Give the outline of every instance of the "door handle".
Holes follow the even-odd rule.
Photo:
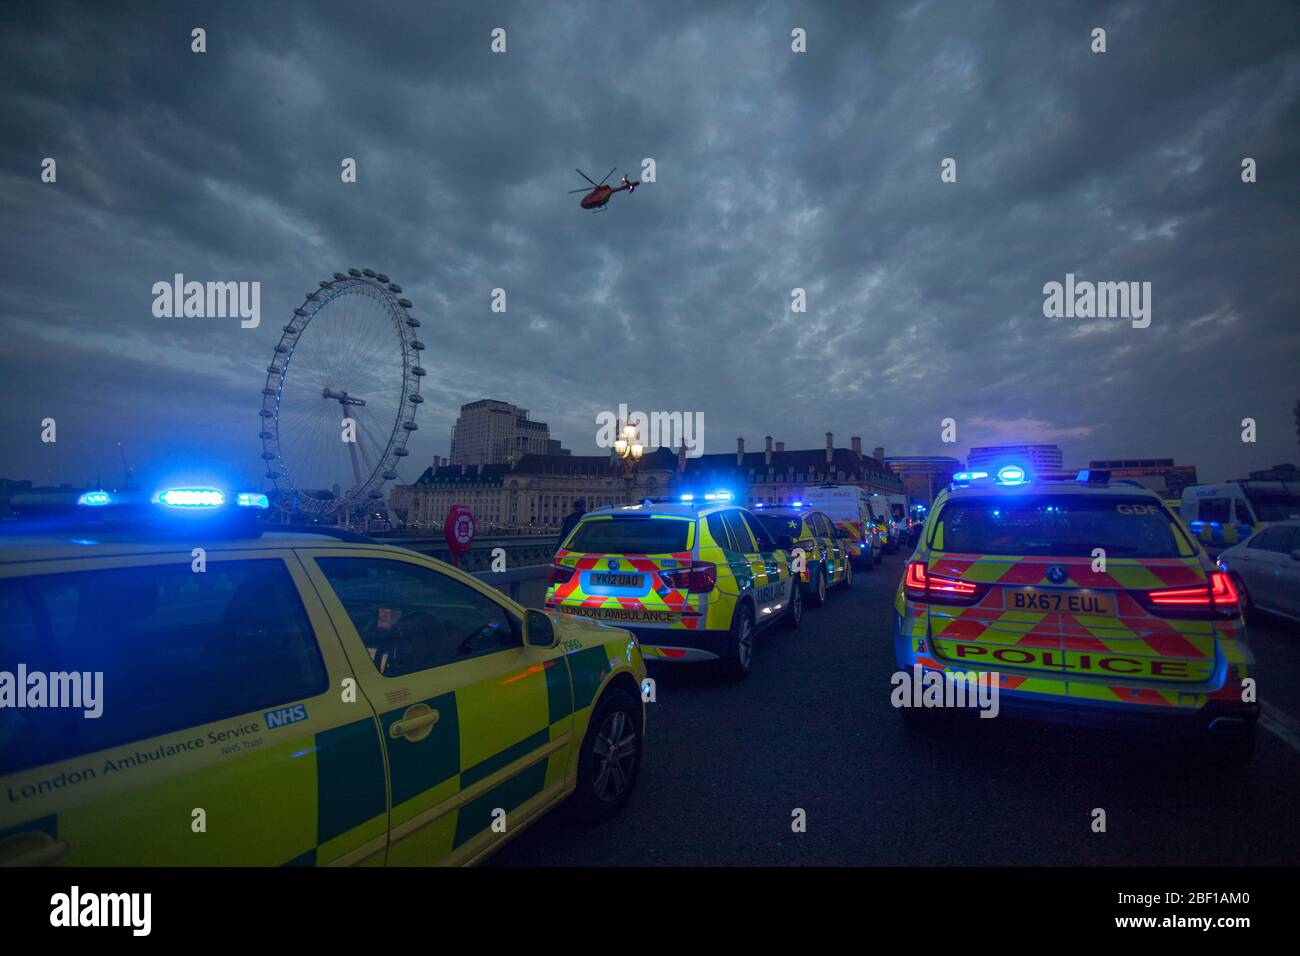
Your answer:
[[[48,834],[40,831],[27,831],[0,841],[0,866],[35,866],[52,864],[64,856],[71,849],[66,841],[56,840]]]
[[[429,731],[440,720],[440,713],[436,710],[429,709],[426,705],[420,704],[408,709],[403,718],[393,723],[390,727],[389,733],[392,738],[406,737],[414,741],[422,739],[427,736]]]

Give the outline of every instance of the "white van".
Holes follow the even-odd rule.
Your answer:
[[[1276,522],[1300,518],[1300,481],[1235,480],[1221,483],[1191,486],[1183,490],[1179,510],[1181,518],[1206,549],[1213,555],[1246,539],[1255,532]]]
[[[845,541],[855,567],[866,571],[878,563],[884,542],[879,533],[875,514],[870,503],[873,499],[862,489],[854,485],[827,483],[803,488],[801,500],[804,505],[825,513],[847,537]]]
[[[887,552],[896,551],[907,542],[909,529],[908,518],[908,509],[905,496],[896,494],[883,494],[877,493],[869,499],[877,516],[885,519],[887,535],[882,548]]]

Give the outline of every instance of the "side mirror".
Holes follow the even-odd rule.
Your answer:
[[[529,609],[526,613],[526,643],[530,646],[547,648],[556,646],[557,639],[552,622],[546,614],[536,609]]]

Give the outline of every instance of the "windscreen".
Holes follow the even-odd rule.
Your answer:
[[[769,512],[756,515],[760,522],[775,541],[783,537],[798,537],[802,527],[802,517],[795,515],[785,515]]]
[[[1258,492],[1247,489],[1247,497],[1258,521],[1267,522],[1300,519],[1300,496],[1283,492]]]
[[[1068,557],[1090,557],[1098,547],[1111,557],[1181,557],[1177,533],[1161,507],[1149,499],[1072,495],[1027,495],[1023,497],[964,498],[946,503],[940,517],[943,551],[948,553]]]
[[[857,494],[805,492],[803,500],[806,505],[811,504],[817,509],[829,515],[833,520],[844,521],[860,521],[860,498]]]
[[[688,535],[692,521],[680,518],[615,517],[590,519],[580,523],[566,546],[566,550],[587,553],[616,553],[657,554],[684,551],[688,549]]]

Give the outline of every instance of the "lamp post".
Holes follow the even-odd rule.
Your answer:
[[[629,422],[623,424],[620,429],[619,436],[614,444],[614,451],[622,463],[623,467],[627,500],[631,500],[636,469],[640,463],[644,450],[643,446],[638,438],[636,426]]]

